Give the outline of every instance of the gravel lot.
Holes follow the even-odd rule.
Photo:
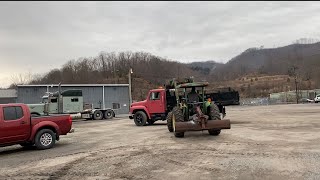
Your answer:
[[[90,121],[78,120],[74,122],[75,133],[63,136],[53,149],[40,151],[33,149],[24,149],[17,145],[8,147],[0,148],[0,179],[160,179],[255,179],[320,179],[320,104],[303,104],[299,105],[245,106],[227,107],[227,118],[231,120],[232,126],[230,130],[223,130],[220,136],[209,136],[207,131],[199,132],[187,132],[184,139],[176,139],[173,134],[168,132],[165,122],[157,122],[154,126],[136,127],[131,119],[118,117],[112,120]]]

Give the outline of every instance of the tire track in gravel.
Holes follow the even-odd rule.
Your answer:
[[[67,175],[69,170],[75,165],[80,163],[85,160],[86,157],[82,157],[82,158],[75,160],[65,164],[64,166],[56,171],[55,170],[52,174],[51,172],[49,179],[48,177],[48,180],[56,180],[63,179],[63,177]]]

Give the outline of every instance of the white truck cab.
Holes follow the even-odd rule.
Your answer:
[[[314,99],[315,103],[316,103],[320,102],[320,94],[316,95],[316,97]]]

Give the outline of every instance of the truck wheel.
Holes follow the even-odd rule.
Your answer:
[[[218,107],[217,105],[212,103],[210,106],[209,120],[221,120],[220,112]],[[221,129],[211,129],[207,131],[209,132],[209,134],[214,136],[218,136],[221,132]]]
[[[184,117],[182,112],[179,107],[174,107],[172,111],[172,123],[173,127],[172,125],[174,131],[175,131],[175,122],[184,122]],[[174,132],[175,138],[176,137],[180,138],[184,137],[184,132]]]
[[[103,117],[103,113],[100,111],[98,110],[94,112],[93,117],[94,120],[101,120]]]
[[[147,121],[147,116],[143,111],[139,111],[135,113],[134,116],[134,121],[137,126],[145,126]]]
[[[48,149],[53,147],[55,143],[56,137],[55,133],[52,130],[48,129],[42,129],[36,134],[35,139],[35,144],[37,148],[41,150]]]
[[[113,117],[113,111],[111,110],[106,110],[104,113],[104,118],[107,119],[112,119]]]
[[[172,112],[169,112],[166,119],[167,121],[167,125],[169,132],[173,132],[173,127],[172,116]]]

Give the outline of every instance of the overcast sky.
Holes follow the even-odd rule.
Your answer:
[[[215,60],[219,62],[225,62],[250,47],[261,47],[270,48],[287,45],[300,38],[315,38],[320,39],[320,2],[314,2],[0,2],[0,87],[5,87],[11,83],[11,77],[20,73],[43,73],[54,68],[60,68],[66,61],[84,56],[89,57],[96,56],[102,51],[108,52],[113,51],[144,51],[174,60],[185,62],[204,60]]]

